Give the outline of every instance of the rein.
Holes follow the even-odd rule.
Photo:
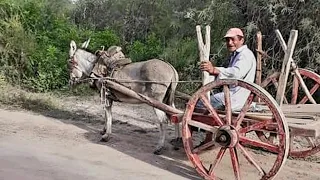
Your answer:
[[[201,83],[203,82],[199,80],[183,81],[153,81],[135,80],[119,79],[111,77],[116,68],[113,67],[110,73],[110,69],[109,68],[109,73],[107,77],[92,77],[91,75],[92,73],[92,72],[86,76],[91,76],[91,77],[86,78],[81,80],[78,80],[79,83],[83,82],[87,82],[91,80],[99,80],[97,81],[110,80],[115,81],[121,83],[156,83],[160,84],[165,83]],[[82,72],[85,73],[84,71],[79,68],[79,65],[77,60],[75,57],[75,55],[73,55],[72,57],[71,55],[69,62],[71,63],[71,67],[77,69]],[[97,54],[97,61],[102,55],[106,55],[107,57],[111,57],[104,51],[98,51],[94,54]],[[94,62],[86,58],[85,60],[91,63],[93,63]],[[94,73],[93,74],[96,76],[99,76]]]
[[[172,82],[177,83],[201,83],[203,82],[199,80],[183,81],[167,81],[169,82],[163,81],[151,81],[135,80],[120,79],[108,77],[103,77],[99,78],[86,78],[78,81],[81,82],[86,82],[92,80],[97,80],[101,81],[106,80],[110,80],[122,83],[160,83],[158,84],[163,83],[168,83]]]

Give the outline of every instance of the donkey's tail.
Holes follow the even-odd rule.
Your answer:
[[[176,70],[171,64],[167,62],[167,64],[171,66],[173,73],[173,77],[172,77],[170,85],[166,93],[165,103],[170,106],[175,107],[174,103],[175,93],[176,89],[178,84],[179,78],[178,72]]]

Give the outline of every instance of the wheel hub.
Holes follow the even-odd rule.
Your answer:
[[[218,130],[215,136],[215,141],[220,145],[223,147],[235,147],[236,145],[239,141],[239,137],[237,132],[235,128],[232,126],[226,125],[228,126],[221,126]]]

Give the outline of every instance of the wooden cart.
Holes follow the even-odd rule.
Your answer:
[[[304,142],[312,146],[313,139],[320,137],[320,115],[319,110],[320,106],[311,104],[305,105],[284,105],[281,109],[277,102],[268,92],[258,85],[240,80],[232,79],[211,82],[198,90],[190,99],[184,111],[177,109],[135,92],[111,80],[105,80],[104,84],[109,88],[115,89],[123,93],[164,111],[171,116],[172,123],[178,123],[182,121],[182,135],[185,152],[197,171],[203,178],[208,179],[224,178],[225,174],[230,180],[230,173],[226,175],[225,171],[229,169],[235,173],[231,179],[265,179],[273,179],[283,166],[287,158],[290,148],[290,137],[297,136],[304,138]],[[248,90],[250,94],[245,105],[240,112],[232,112],[229,86],[239,86]],[[225,111],[220,111],[214,109],[207,99],[207,93],[222,88],[225,95]],[[254,98],[260,98],[260,112],[251,112]],[[195,109],[195,105],[199,100],[203,102],[205,107],[202,111]],[[316,153],[319,149],[319,144],[315,144],[309,152]],[[273,137],[271,142],[269,137]],[[267,158],[269,162],[264,162]],[[219,175],[219,171],[224,172]]]
[[[178,123],[182,122],[182,138],[185,151],[190,161],[194,166],[197,172],[205,179],[217,179],[217,177],[225,179],[272,179],[278,174],[285,163],[288,155],[296,157],[305,157],[316,153],[320,151],[320,105],[316,104],[302,104],[308,101],[312,101],[312,95],[317,91],[320,86],[320,76],[312,72],[302,69],[293,68],[292,72],[299,78],[293,78],[293,85],[291,99],[291,104],[282,104],[288,101],[285,95],[286,86],[282,86],[287,83],[290,68],[284,68],[292,65],[289,61],[293,62],[291,57],[295,42],[291,38],[286,54],[283,71],[266,79],[263,83],[267,88],[267,84],[273,83],[278,90],[276,99],[262,87],[256,84],[234,79],[214,81],[207,84],[194,93],[186,105],[186,109],[183,111],[169,106],[144,95],[137,93],[112,80],[104,79],[104,85],[164,111],[171,116],[172,123]],[[249,92],[249,96],[242,110],[238,112],[231,111],[230,87],[237,86],[245,89]],[[220,111],[213,108],[208,99],[208,94],[223,89],[225,100],[225,109]],[[302,75],[314,81],[312,89],[305,89],[306,85],[301,79]],[[302,84],[304,91],[307,95],[302,95],[298,105],[297,100],[301,93],[298,93],[299,83]],[[202,101],[204,105],[204,109],[196,109],[195,106],[198,101]],[[225,173],[229,170],[232,173]],[[279,94],[283,96],[278,97]]]

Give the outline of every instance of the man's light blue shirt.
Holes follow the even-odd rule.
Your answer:
[[[233,55],[230,60],[229,65],[227,68],[221,67],[217,67],[220,71],[220,73],[217,77],[217,79],[241,79],[250,82],[254,82],[256,70],[256,59],[253,53],[247,46],[248,45],[243,45],[234,52]],[[231,102],[231,106],[233,111],[240,111],[250,94],[250,91],[243,88],[237,87],[231,87],[230,90]],[[220,93],[214,94],[214,97],[218,100],[224,105],[225,105],[224,100],[224,92]]]

